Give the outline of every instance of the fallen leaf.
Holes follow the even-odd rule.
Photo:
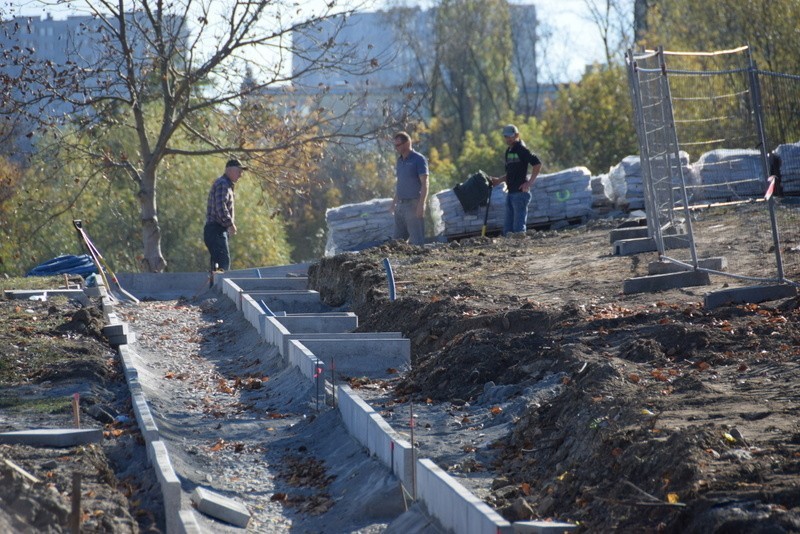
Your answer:
[[[521,484],[520,489],[521,490],[523,494],[527,496],[531,494],[531,488],[529,483],[523,483]]]
[[[678,494],[674,493],[668,493],[667,496],[667,501],[671,504],[675,504],[679,502],[679,498]]]
[[[498,406],[493,406],[490,410],[490,411],[493,415],[497,415],[501,413],[502,412],[502,408]]]
[[[628,378],[632,383],[637,384],[641,381],[639,374],[632,373],[628,375]]]

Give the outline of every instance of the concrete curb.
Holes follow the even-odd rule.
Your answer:
[[[147,447],[147,458],[154,471],[161,490],[164,507],[166,530],[167,534],[197,534],[202,533],[192,509],[181,509],[181,485],[170,460],[166,446],[160,439],[158,428],[140,384],[138,373],[134,361],[136,355],[126,342],[134,334],[130,332],[122,336],[127,338],[125,342],[117,345],[117,352],[120,358],[125,378],[129,388],[134,415]],[[120,321],[115,313],[109,299],[103,297],[102,302],[104,316],[109,323],[106,327],[128,332],[128,325]]]
[[[330,323],[335,332],[323,332],[319,324],[326,313],[298,315],[292,311],[313,307],[312,298],[319,298],[316,292],[259,290],[252,292],[242,290],[236,277],[232,276],[222,281],[226,294],[265,340],[280,350],[288,364],[298,367],[304,376],[315,382],[319,381],[332,357],[341,358],[342,363],[354,358],[361,377],[366,367],[399,367],[410,364],[410,341],[396,333],[365,333],[355,334],[340,331],[347,326],[357,326],[357,317],[343,316]],[[513,532],[513,525],[428,459],[418,460],[415,467],[412,445],[401,437],[382,417],[347,385],[338,385],[335,392],[339,414],[348,432],[395,475],[398,479],[447,530],[467,534],[505,534]],[[272,312],[287,312],[285,316],[268,316],[259,302],[264,300]],[[309,332],[294,332],[289,325]],[[341,363],[337,358],[335,363],[338,371]],[[326,391],[333,387],[326,382]]]

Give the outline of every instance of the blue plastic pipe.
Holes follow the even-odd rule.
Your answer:
[[[390,301],[394,301],[396,298],[396,293],[395,282],[392,268],[388,258],[384,258],[383,262],[386,272],[388,284],[388,288]]]

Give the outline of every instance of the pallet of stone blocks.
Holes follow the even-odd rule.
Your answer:
[[[476,233],[480,233],[486,216],[487,205],[479,206],[477,209],[465,212],[453,189],[447,189],[433,195],[430,201],[430,208],[434,226],[434,233],[438,236],[455,236]],[[493,231],[502,229],[505,213],[506,192],[500,187],[492,188],[487,224],[488,230]]]
[[[592,204],[593,198],[591,186],[591,172],[585,167],[576,167],[555,173],[541,175],[535,180],[532,190],[532,197],[528,211],[527,224],[532,225],[565,221],[587,217],[592,213]]]
[[[356,250],[382,243],[392,238],[394,233],[394,217],[391,211],[392,199],[375,199],[365,202],[340,206],[326,210],[326,220],[328,232],[325,255],[329,256],[346,251]]]
[[[800,195],[800,143],[784,144],[778,146],[774,152],[780,159],[780,167],[781,181],[783,188],[783,193],[787,195],[791,195],[795,196]]]
[[[645,193],[643,172],[640,157],[635,155],[624,157],[621,162],[610,169],[607,177],[609,189],[608,194],[614,204],[620,209],[635,210],[645,208]],[[697,178],[692,169],[688,153],[680,151],[680,164],[683,176],[689,188],[689,197],[693,196],[692,189],[696,184]],[[673,170],[674,175],[671,184],[677,199],[683,196],[679,191],[680,185],[677,173]]]
[[[763,176],[763,163],[760,151],[751,149],[717,149],[703,154],[692,166],[693,172],[699,185],[699,194],[694,199],[706,202],[725,202],[752,199],[763,196],[765,192],[765,184]]]

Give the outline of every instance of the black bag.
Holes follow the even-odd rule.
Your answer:
[[[465,212],[473,211],[482,206],[487,204],[492,189],[491,182],[487,174],[484,171],[480,170],[473,174],[464,182],[455,186],[454,191]]]

